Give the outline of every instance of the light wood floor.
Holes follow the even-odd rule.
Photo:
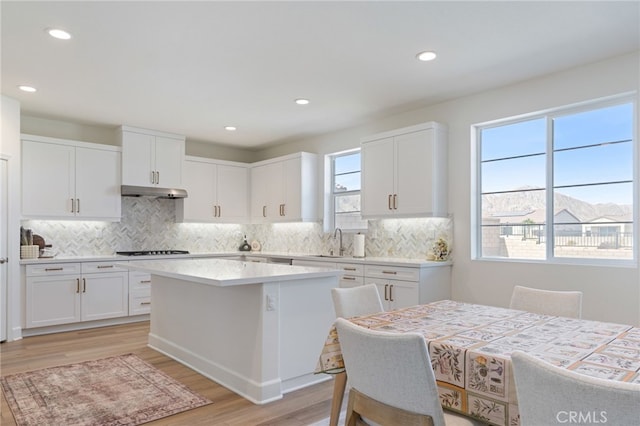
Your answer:
[[[18,341],[0,344],[0,374],[4,375],[129,353],[133,353],[200,394],[212,400],[212,404],[148,423],[151,426],[184,425],[195,426],[199,425],[288,426],[303,426],[311,424],[329,416],[333,384],[332,380],[284,395],[282,400],[263,405],[256,405],[186,367],[146,346],[149,322],[138,323],[47,335],[28,337]],[[5,426],[14,426],[15,422],[3,394],[0,412],[0,425]]]

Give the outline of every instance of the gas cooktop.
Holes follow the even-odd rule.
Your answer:
[[[158,255],[170,255],[185,254],[189,254],[189,251],[181,250],[141,250],[137,251],[117,251],[116,253],[117,255],[132,256],[137,256]]]

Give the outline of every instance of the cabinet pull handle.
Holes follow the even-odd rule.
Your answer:
[[[385,274],[389,274],[396,275],[397,273],[397,271],[391,271],[383,270],[382,273]]]
[[[221,207],[219,204],[217,207],[218,211],[218,216],[216,217],[221,217]]]
[[[71,213],[75,213],[75,202],[73,198],[69,199],[71,200]]]
[[[65,269],[62,267],[57,267],[55,268],[45,268],[45,272],[56,271],[61,271]]]
[[[387,284],[385,284],[385,300],[389,300],[388,295],[388,289],[389,285]]]
[[[393,197],[393,208],[396,209],[397,209],[397,194],[394,194]]]
[[[350,267],[343,267],[343,270],[348,271],[356,271],[356,268]]]
[[[80,279],[78,278],[77,277],[76,282],[77,280],[76,293],[80,293]]]
[[[86,280],[85,278],[81,279],[83,280],[83,288],[82,292],[85,293],[86,293]]]
[[[266,206],[267,205],[263,206],[263,217],[266,217]]]
[[[157,183],[155,181],[155,171],[151,171],[151,183],[153,184]]]
[[[76,199],[76,213],[80,213],[80,200],[78,199]]]
[[[103,269],[114,268],[114,265],[98,265],[97,268],[99,269]]]
[[[138,282],[141,284],[150,284],[151,282],[151,280],[142,280]]]
[[[393,290],[394,285],[390,285],[389,294],[389,299],[390,301],[394,301],[392,292]]]
[[[282,204],[281,208],[282,212],[282,216],[286,216],[286,213],[285,208],[286,204]]]
[[[341,278],[344,280],[349,280],[354,281],[357,279],[354,277],[345,276]]]
[[[213,205],[213,217],[217,217],[217,206],[215,205]]]
[[[390,193],[388,196],[388,209],[391,210],[392,210],[392,196]]]
[[[140,305],[151,305],[151,302],[141,302]]]
[[[160,175],[159,171],[156,171],[156,183],[159,184],[160,184]]]

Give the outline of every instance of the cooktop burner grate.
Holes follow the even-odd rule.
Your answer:
[[[136,251],[116,251],[116,255],[133,256],[159,255],[170,255],[185,254],[189,254],[189,251],[183,250],[140,250]]]

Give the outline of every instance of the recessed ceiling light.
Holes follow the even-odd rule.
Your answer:
[[[309,104],[310,101],[308,99],[300,98],[295,100],[296,104],[301,105],[305,105]]]
[[[421,61],[429,61],[434,60],[437,56],[435,52],[431,51],[425,51],[416,55],[416,58]]]
[[[66,31],[62,30],[63,29],[49,28],[51,29],[47,29],[47,33],[51,36],[55,38],[63,40],[67,40],[71,38],[71,34]]]
[[[235,131],[237,128],[234,126],[225,126],[224,129],[228,131]]]
[[[37,89],[31,86],[23,85],[18,86],[19,89],[26,92],[30,92],[31,93],[36,92]]]

